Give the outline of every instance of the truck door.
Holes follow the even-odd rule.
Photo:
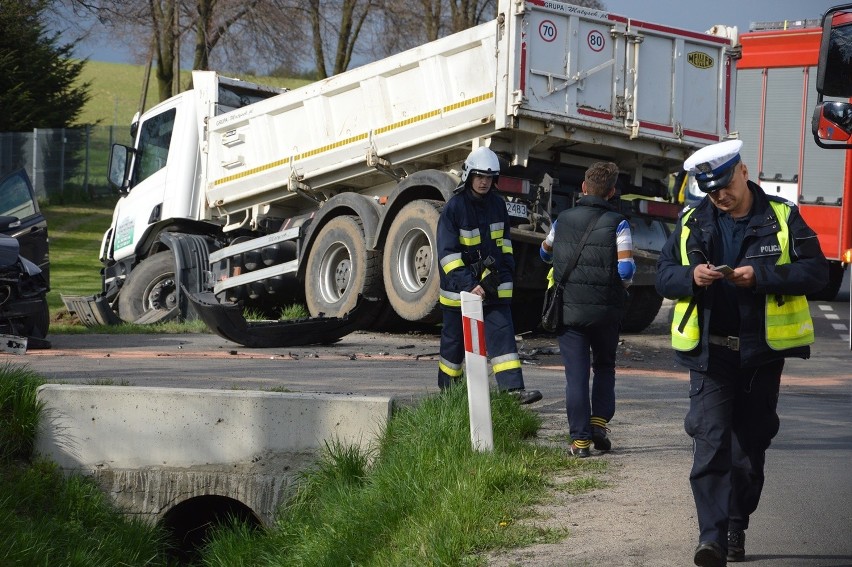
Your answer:
[[[128,194],[117,204],[114,217],[113,260],[119,260],[137,254],[144,254],[140,247],[159,222],[171,219],[194,219],[198,197],[195,180],[199,165],[198,144],[194,108],[191,97],[179,95],[154,108],[143,116],[138,128]]]

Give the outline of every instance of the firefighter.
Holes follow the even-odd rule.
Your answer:
[[[724,566],[728,562],[745,560],[745,531],[758,504],[764,481],[765,452],[780,427],[776,409],[785,357],[809,358],[814,332],[805,295],[822,289],[828,276],[828,267],[814,231],[803,220],[796,205],[768,194],[748,179],[748,169],[740,158],[741,140],[731,140],[704,147],[686,160],[683,168],[692,174],[705,197],[694,206],[687,206],[662,251],[657,265],[656,288],[662,296],[676,300],[671,328],[672,344],[679,362],[690,370],[689,405],[684,428],[693,440],[693,462],[690,477],[700,531],[694,564],[706,567]]]
[[[440,215],[437,232],[437,245],[440,270],[440,302],[443,314],[438,380],[441,391],[446,389],[463,376],[464,348],[461,311],[461,292],[466,291],[482,297],[487,354],[499,389],[511,392],[521,404],[531,404],[543,398],[539,391],[525,389],[520,359],[518,354],[511,312],[514,268],[509,218],[504,200],[494,191],[500,170],[499,160],[495,153],[485,146],[472,150],[463,165],[460,184]]]

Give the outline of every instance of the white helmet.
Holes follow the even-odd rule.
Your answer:
[[[469,154],[463,165],[462,169],[461,180],[462,184],[466,184],[470,174],[488,175],[492,177],[492,183],[496,184],[500,171],[500,166],[498,157],[493,151],[488,148],[483,146],[475,149]]]

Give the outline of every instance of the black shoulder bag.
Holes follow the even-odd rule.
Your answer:
[[[570,273],[574,268],[578,260],[581,251],[590,233],[600,216],[591,219],[573,254],[568,263],[560,281],[547,289],[545,293],[544,301],[541,319],[541,326],[543,330],[551,333],[556,332],[562,322],[563,294],[565,284]]]

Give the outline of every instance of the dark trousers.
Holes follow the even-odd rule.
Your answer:
[[[591,438],[590,416],[595,416],[610,421],[615,412],[615,364],[620,325],[608,322],[588,327],[577,327],[567,326],[560,329],[558,336],[559,347],[565,370],[566,382],[566,409],[569,425],[569,430],[572,440],[586,440]],[[590,375],[592,382],[590,398]]]
[[[486,350],[499,390],[524,389],[524,384],[520,359],[518,355],[510,304],[484,304],[483,311]],[[438,383],[440,388],[444,389],[463,376],[465,354],[461,310],[443,307],[443,324],[440,343],[440,354]]]
[[[696,506],[700,533],[699,541],[715,541],[727,550],[727,531],[748,529],[750,515],[757,509],[764,482],[765,453],[779,429],[779,419],[776,411],[784,360],[776,360],[756,368],[739,368],[735,354],[725,348],[711,345],[709,369],[705,372],[691,370],[690,375],[690,408],[685,419],[685,430],[693,439],[693,463],[690,480]]]

